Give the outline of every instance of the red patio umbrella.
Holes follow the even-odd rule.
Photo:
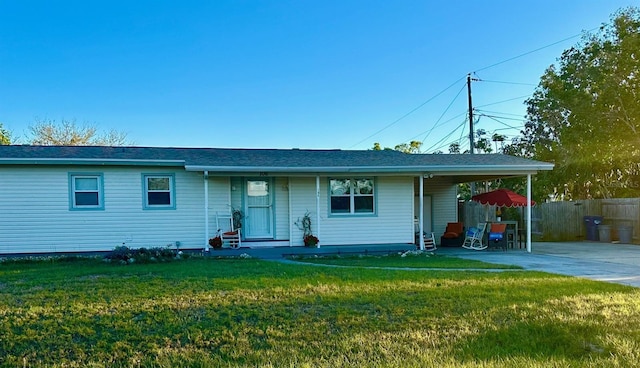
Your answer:
[[[472,200],[484,205],[494,205],[500,207],[523,207],[527,205],[527,199],[526,197],[507,189],[498,189],[496,190],[472,196]],[[535,206],[535,201],[531,200],[531,206]]]
[[[472,196],[472,200],[486,206],[509,207],[523,207],[527,206],[527,199],[526,197],[507,189],[498,189],[496,190]],[[485,220],[488,220],[488,212],[485,212]],[[531,200],[530,205],[535,206],[535,201]],[[518,226],[516,226],[516,231],[518,230]],[[515,236],[519,237],[519,234]],[[523,213],[522,217],[524,217]]]

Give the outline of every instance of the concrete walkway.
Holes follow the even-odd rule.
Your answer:
[[[592,242],[578,242],[574,243],[566,242],[539,242],[532,245],[533,253],[528,253],[523,250],[510,250],[506,252],[496,250],[488,251],[474,251],[461,248],[439,248],[435,253],[443,255],[447,255],[499,264],[517,265],[526,269],[586,278],[594,280],[611,282],[640,287],[640,245],[616,244]],[[289,247],[281,247],[254,249],[247,248],[218,250],[209,252],[211,256],[222,256],[239,255],[244,253],[256,258],[279,260],[288,255],[295,254],[385,254],[416,249],[411,245],[401,244],[393,245],[385,245],[332,247],[328,246],[319,248]]]

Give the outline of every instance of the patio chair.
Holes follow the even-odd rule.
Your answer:
[[[462,247],[466,249],[477,250],[483,250],[487,248],[483,241],[484,235],[486,228],[487,223],[479,223],[477,227],[472,227],[467,231],[466,236],[462,245]]]
[[[235,249],[240,248],[241,244],[241,235],[240,228],[236,229],[235,230],[233,220],[231,215],[218,215],[216,212],[216,223],[222,242],[222,247],[235,248]]]
[[[505,252],[507,249],[507,245],[508,239],[506,231],[507,224],[496,223],[492,223],[489,231],[488,240],[487,244],[488,248],[502,248]]]
[[[433,232],[424,232],[423,235],[424,246],[424,250],[429,251],[433,251],[437,250],[435,239],[435,236]],[[416,245],[419,250],[420,245],[419,244],[419,238],[417,243],[416,241]]]
[[[435,234],[432,232],[423,232],[424,250],[433,251],[437,249],[436,244],[435,238]],[[419,235],[420,237],[419,229],[417,229],[415,233],[415,244],[417,249],[420,249],[420,240]]]
[[[462,222],[448,222],[444,233],[441,237],[441,241],[440,245],[446,247],[459,247],[463,244],[465,237],[464,226]]]

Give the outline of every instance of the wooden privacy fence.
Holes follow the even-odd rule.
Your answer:
[[[602,216],[604,225],[611,225],[611,237],[613,241],[618,239],[617,229],[621,226],[633,226],[632,238],[634,242],[638,242],[640,229],[640,198],[623,199],[601,199],[542,203],[532,207],[532,232],[534,240],[549,241],[577,241],[586,240],[585,216]],[[462,207],[462,220],[467,227],[483,221],[488,217],[489,221],[496,221],[496,206],[484,206],[468,200]],[[502,209],[502,219],[507,220],[519,220],[524,225],[524,216],[526,209],[516,208],[512,209]]]

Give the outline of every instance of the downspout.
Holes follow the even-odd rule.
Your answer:
[[[531,174],[527,174],[527,197],[526,218],[527,222],[526,235],[527,253],[531,253],[532,249],[531,248],[531,201],[532,194],[531,185]]]
[[[209,252],[209,202],[208,179],[208,171],[203,171],[204,183],[204,203],[205,225],[205,252]]]
[[[320,231],[320,177],[318,174],[316,177],[316,211],[317,227],[316,225],[317,236],[320,240],[321,236]],[[320,243],[318,243],[317,247],[320,248]]]
[[[425,250],[424,240],[423,235],[424,234],[423,229],[424,223],[423,225],[424,218],[423,220],[424,204],[424,180],[422,174],[419,178],[419,232],[418,236],[419,242],[419,250]]]
[[[289,219],[289,246],[292,247],[292,243],[293,241],[292,237],[293,233],[293,224],[294,226],[293,216],[291,189],[291,179],[289,176],[287,179],[288,205]]]

